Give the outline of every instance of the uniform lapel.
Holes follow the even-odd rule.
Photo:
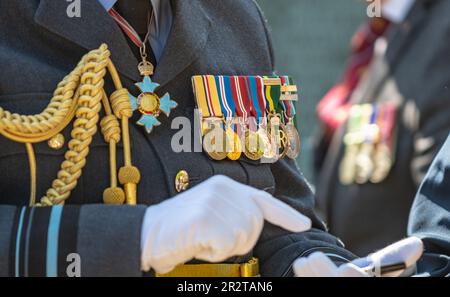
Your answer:
[[[103,43],[107,44],[112,54],[111,58],[118,69],[120,73],[135,81],[140,79],[136,66],[138,62],[132,52],[121,30],[97,0],[80,1],[81,7],[81,17],[76,17],[70,18],[67,14],[67,9],[70,3],[64,0],[41,0],[38,8],[35,14],[35,22],[50,31],[67,39],[88,50],[96,49]]]
[[[173,20],[171,31],[162,56],[154,75],[153,80],[157,82],[162,86],[166,84],[176,77],[181,72],[191,64],[201,53],[202,48],[206,45],[206,43],[211,25],[211,20],[206,14],[201,5],[199,0],[172,0]]]

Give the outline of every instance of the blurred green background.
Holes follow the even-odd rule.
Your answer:
[[[357,0],[257,0],[268,20],[271,30],[276,60],[276,67],[278,74],[289,75],[294,78],[300,89],[300,96],[299,127],[302,139],[302,153],[298,160],[300,167],[308,179],[313,182],[312,160],[312,138],[317,129],[317,123],[315,109],[318,102],[327,91],[339,78],[344,69],[349,50],[351,37],[358,27],[366,18],[365,1]]]

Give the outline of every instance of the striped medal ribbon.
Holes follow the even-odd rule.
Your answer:
[[[284,125],[283,120],[281,115],[283,110],[279,103],[280,103],[281,91],[281,82],[278,84],[273,84],[265,85],[265,93],[267,102],[268,112],[268,131],[269,138],[271,145],[270,154],[264,157],[275,159],[281,159],[285,156],[287,149],[288,144],[288,140],[286,134],[284,130]],[[264,79],[276,79],[280,80],[280,77],[276,76],[265,76]]]
[[[215,77],[211,75],[200,75],[192,77],[193,87],[197,105],[201,118],[201,132],[203,136],[202,145],[203,143],[203,148],[210,158],[217,161],[224,160],[227,156],[227,147],[229,146],[225,132],[223,128],[224,124],[224,118],[219,98],[219,94],[216,83]]]
[[[149,135],[155,127],[161,125],[158,118],[162,112],[168,117],[170,116],[171,110],[177,107],[177,103],[171,98],[168,92],[161,97],[155,92],[160,85],[152,81],[151,77],[154,72],[154,66],[151,62],[147,60],[147,54],[146,45],[150,33],[149,29],[143,41],[136,31],[113,7],[108,12],[113,19],[121,28],[128,37],[140,50],[141,61],[137,67],[140,73],[143,77],[142,81],[135,84],[140,89],[140,94],[136,97],[130,94],[129,93],[129,98],[133,111],[138,110],[142,115],[136,124],[143,126]],[[149,28],[153,20],[154,14],[152,13],[148,26]]]
[[[215,76],[216,85],[218,89],[220,103],[222,110],[225,115],[225,130],[229,146],[227,150],[227,156],[229,160],[235,161],[240,159],[242,151],[242,144],[238,134],[236,132],[237,125],[234,124],[235,115],[236,111],[236,104],[233,96],[232,85],[232,80],[234,80],[234,77],[226,76]]]

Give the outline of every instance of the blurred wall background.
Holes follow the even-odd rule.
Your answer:
[[[302,153],[298,160],[300,167],[308,179],[313,182],[312,159],[312,138],[317,128],[317,122],[315,112],[315,107],[320,99],[326,92],[339,78],[344,69],[349,50],[351,37],[358,27],[366,18],[365,1],[357,0],[340,0],[336,1],[328,0],[257,0],[265,14],[271,28],[272,37],[276,59],[276,68],[279,74],[291,75],[295,80],[300,88],[300,96],[299,127],[302,139]]]

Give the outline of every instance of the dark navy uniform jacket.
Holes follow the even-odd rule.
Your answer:
[[[446,142],[431,166],[422,184],[413,204],[409,219],[408,234],[416,236],[422,239],[425,245],[425,253],[418,265],[418,273],[433,276],[450,276],[450,135]]]

